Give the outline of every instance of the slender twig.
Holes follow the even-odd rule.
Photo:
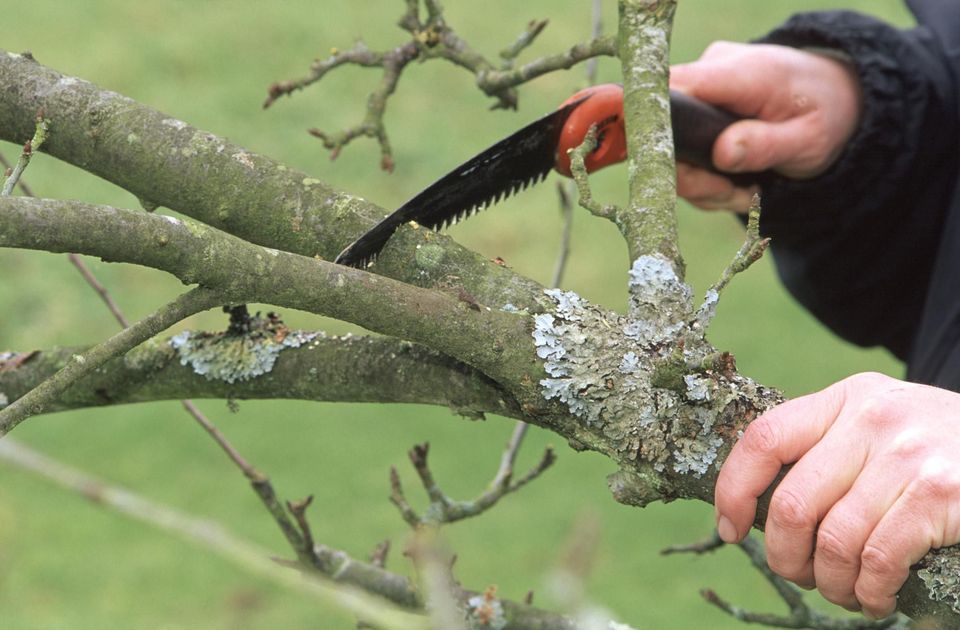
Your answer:
[[[594,40],[601,38],[603,29],[602,18],[602,0],[593,0],[592,5],[591,25],[592,23],[591,35]],[[586,61],[585,67],[588,85],[593,85],[597,82],[598,57],[592,57]]]
[[[95,276],[90,270],[79,255],[75,254],[67,254],[68,259],[80,273],[89,286],[97,293],[105,305],[122,328],[127,328],[130,324],[128,320],[112,297],[108,290]]]
[[[243,473],[246,477],[252,481],[261,479],[262,475],[250,464],[241,455],[229,442],[224,435],[199,409],[191,400],[186,399],[181,401],[182,406],[195,420],[199,424],[203,427],[214,441],[218,444],[231,460]]]
[[[508,70],[512,68],[516,59],[523,50],[530,46],[547,25],[550,21],[545,20],[532,20],[528,23],[526,28],[516,40],[507,47],[500,51],[499,55],[504,61],[502,68],[504,70]]]
[[[421,523],[421,517],[415,512],[406,499],[397,469],[393,466],[390,467],[390,483],[391,489],[390,500],[398,509],[405,522],[414,528],[418,527]]]
[[[444,493],[435,479],[428,463],[429,444],[416,445],[407,453],[430,500],[430,507],[421,515],[417,514],[407,502],[395,467],[391,467],[390,475],[391,485],[391,502],[399,509],[404,520],[414,528],[451,523],[481,514],[492,507],[503,497],[518,490],[538,477],[553,464],[556,458],[552,448],[548,447],[538,463],[520,478],[513,479],[513,467],[527,429],[526,424],[518,423],[503,454],[496,474],[486,490],[472,500],[466,501],[454,500]]]
[[[10,173],[6,178],[3,185],[0,189],[0,196],[10,196],[12,192],[32,158],[33,152],[39,150],[46,138],[49,128],[48,122],[43,117],[43,113],[37,114],[35,130],[33,137],[24,144],[21,154],[17,162],[10,171]]]
[[[660,551],[660,555],[670,555],[680,553],[686,553],[703,554],[715,551],[725,545],[724,541],[720,537],[715,529],[708,538],[688,544],[673,545],[665,548]]]
[[[5,172],[9,171],[12,176],[13,168],[13,164],[0,152],[0,164]],[[35,196],[30,186],[21,178],[18,183],[23,193],[27,196]]]
[[[391,543],[389,539],[386,539],[376,545],[374,549],[371,553],[369,559],[370,564],[379,568],[386,568],[387,560],[391,547]]]
[[[588,174],[585,164],[585,157],[596,147],[598,130],[596,125],[591,125],[581,144],[569,152],[571,173],[577,186],[579,197],[579,205],[599,217],[611,219],[625,214],[620,208],[614,205],[603,205],[593,199],[592,192],[590,188]]]
[[[331,603],[347,609],[380,626],[402,629],[425,627],[425,620],[421,615],[412,614],[354,588],[328,583],[309,574],[299,575],[272,561],[269,552],[239,538],[215,522],[199,518],[145,498],[117,485],[109,484],[100,479],[51,459],[11,439],[0,440],[0,460],[39,475],[66,489],[77,492],[97,504],[197,543],[244,570],[288,588],[322,598]]]
[[[359,137],[371,137],[377,139],[381,147],[381,167],[387,170],[393,169],[393,159],[383,119],[389,97],[393,94],[403,71],[412,60],[443,59],[473,74],[475,83],[484,93],[497,99],[496,108],[516,109],[517,103],[516,86],[548,73],[568,69],[581,62],[601,56],[615,56],[617,52],[617,38],[595,36],[591,41],[575,45],[560,53],[539,58],[515,68],[516,57],[532,43],[548,24],[546,20],[531,20],[521,35],[499,53],[504,62],[499,69],[458,35],[445,21],[441,5],[434,0],[426,0],[427,18],[421,21],[419,2],[406,0],[406,11],[397,23],[412,36],[409,41],[383,52],[372,51],[362,41],[345,50],[333,49],[328,58],[314,62],[305,77],[271,83],[263,108],[269,107],[282,96],[291,94],[321,80],[331,70],[349,64],[365,67],[380,67],[383,71],[379,85],[369,94],[363,122],[338,132],[309,129],[311,134],[321,139],[334,159],[346,144]]]
[[[710,290],[720,293],[729,283],[736,274],[744,271],[762,257],[772,239],[761,237],[759,233],[759,222],[761,211],[761,204],[760,195],[754,194],[748,214],[748,219],[744,242],[735,255],[733,259],[724,270],[717,282],[711,286]]]
[[[68,387],[112,358],[119,356],[174,324],[194,314],[218,305],[221,300],[217,292],[203,287],[198,287],[185,293],[148,316],[87,351],[76,355],[59,371],[32,390],[0,411],[0,438],[28,417],[42,412],[49,405]]]
[[[813,609],[804,601],[802,591],[772,571],[766,561],[762,545],[749,536],[737,545],[745,553],[756,570],[760,572],[788,607],[790,612],[787,616],[765,613],[752,612],[726,601],[711,589],[701,589],[700,594],[707,601],[740,621],[779,628],[801,628],[817,630],[873,630],[899,628],[906,628],[905,622],[895,615],[879,621],[871,621],[863,619],[835,619]],[[703,554],[712,552],[726,545],[715,530],[708,538],[691,544],[671,546],[662,550],[660,554],[688,553]]]
[[[551,288],[558,288],[561,283],[569,256],[574,214],[571,199],[571,192],[576,192],[576,184],[572,182],[558,182],[557,187],[563,220],[563,226],[560,244],[551,280]],[[574,189],[568,192],[568,187]]]

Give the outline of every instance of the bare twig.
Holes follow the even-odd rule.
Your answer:
[[[67,365],[35,388],[0,411],[0,438],[29,416],[40,413],[68,387],[110,359],[119,356],[174,324],[194,314],[218,305],[221,300],[217,292],[203,287],[198,287],[185,293],[148,316],[80,355],[75,355]]]
[[[122,328],[128,328],[130,323],[112,297],[108,290],[95,276],[90,270],[80,256],[75,254],[67,254],[68,259],[80,273],[89,286],[97,293],[105,305]]]
[[[760,196],[755,193],[749,210],[744,242],[729,265],[724,269],[719,280],[710,289],[719,293],[727,286],[734,275],[744,271],[762,257],[770,242],[771,238],[762,238],[759,233],[759,222],[761,210]]]
[[[661,555],[670,555],[680,553],[693,553],[698,555],[712,552],[726,545],[715,529],[708,538],[693,543],[677,545],[673,545],[663,549],[660,551]]]
[[[502,68],[504,70],[508,70],[512,68],[518,55],[526,48],[529,47],[548,24],[549,20],[531,20],[528,24],[526,28],[516,40],[510,45],[502,50],[499,54],[504,61]]]
[[[430,506],[421,516],[413,510],[405,498],[397,471],[393,466],[390,471],[391,487],[391,501],[399,509],[404,520],[414,528],[426,525],[433,526],[454,522],[478,515],[493,507],[503,496],[515,492],[531,481],[535,479],[554,463],[555,455],[552,448],[547,448],[538,464],[520,478],[513,479],[513,467],[527,429],[526,424],[518,423],[502,456],[498,471],[486,490],[470,501],[456,501],[445,494],[437,483],[428,464],[429,445],[425,443],[413,446],[408,455],[430,500]]]
[[[425,627],[425,618],[403,610],[354,588],[325,582],[310,574],[299,575],[270,560],[269,553],[235,536],[217,523],[190,515],[142,497],[119,486],[113,485],[51,459],[10,439],[0,440],[0,460],[37,474],[98,504],[113,509],[128,517],[154,526],[200,544],[242,569],[291,589],[320,597],[340,607],[348,609],[378,626],[404,629]]]
[[[593,199],[589,183],[588,173],[585,164],[585,158],[597,145],[597,125],[591,125],[581,144],[570,151],[570,165],[571,173],[576,183],[579,195],[579,205],[599,217],[611,219],[623,212],[616,205],[603,205]]]
[[[560,245],[555,263],[551,281],[551,288],[558,288],[561,283],[566,268],[566,264],[569,256],[573,221],[574,215],[570,192],[575,192],[575,184],[571,182],[558,182],[557,187],[563,219],[563,227]],[[574,189],[573,191],[568,192],[568,186]]]
[[[536,59],[519,67],[514,67],[516,57],[531,44],[547,25],[547,20],[532,20],[521,35],[500,53],[503,63],[500,69],[475,50],[448,25],[443,16],[442,7],[434,0],[424,0],[428,18],[421,20],[419,2],[406,0],[406,10],[397,24],[411,35],[411,40],[384,52],[371,51],[363,42],[357,42],[352,48],[342,51],[334,49],[326,59],[313,62],[307,76],[273,83],[268,90],[268,96],[263,105],[266,109],[282,96],[291,94],[319,81],[331,70],[347,64],[383,68],[383,73],[379,85],[368,97],[365,119],[359,124],[335,133],[314,129],[308,131],[323,141],[325,147],[331,150],[331,157],[335,158],[346,144],[359,137],[375,137],[381,145],[381,167],[392,171],[393,159],[383,119],[387,101],[395,90],[401,74],[412,60],[443,59],[474,74],[476,84],[484,93],[497,99],[496,108],[515,109],[517,104],[516,86],[548,73],[569,68],[583,61],[603,55],[616,56],[618,43],[614,37],[603,38],[598,36],[589,42],[576,45],[561,53]]]
[[[28,166],[34,151],[38,151],[46,138],[49,128],[49,124],[44,118],[42,112],[37,114],[34,136],[24,144],[21,154],[16,164],[11,168],[5,165],[10,172],[6,177],[3,185],[0,189],[0,196],[10,196],[14,188],[20,179],[24,171]]]
[[[2,166],[5,173],[8,172],[12,175],[13,169],[13,164],[0,152],[0,166]],[[34,196],[34,193],[27,183],[21,178],[18,183],[23,193],[27,196]]]
[[[386,568],[387,559],[391,548],[391,543],[389,539],[386,539],[379,543],[378,543],[371,553],[369,560],[370,564],[379,568]]]
[[[720,292],[725,288],[736,274],[744,271],[762,257],[770,242],[771,238],[762,238],[759,233],[759,223],[761,208],[759,195],[754,195],[748,215],[748,221],[744,241],[732,260],[723,271],[720,278],[708,289],[704,301],[698,309],[695,318],[699,326],[705,329],[714,317]]]
[[[725,600],[711,589],[702,589],[700,593],[704,599],[740,621],[773,627],[821,630],[870,630],[907,628],[906,621],[895,615],[879,621],[872,621],[864,619],[835,619],[809,607],[799,589],[772,571],[766,561],[762,545],[752,538],[747,536],[738,546],[748,557],[754,568],[760,572],[788,607],[790,612],[787,616],[749,611]],[[665,555],[676,553],[687,553],[702,554],[711,552],[725,545],[715,529],[709,538],[691,544],[671,546],[660,552]]]

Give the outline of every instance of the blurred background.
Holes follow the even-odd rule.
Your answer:
[[[583,67],[543,77],[521,88],[519,112],[493,111],[468,74],[440,61],[408,67],[386,116],[397,165],[392,175],[379,170],[379,149],[373,141],[357,140],[334,163],[307,127],[335,130],[359,122],[379,72],[349,66],[264,112],[260,107],[270,82],[305,75],[310,62],[361,37],[375,50],[402,44],[407,34],[394,26],[405,6],[400,0],[187,1],[35,0],[6,4],[0,24],[0,48],[32,51],[39,62],[114,90],[392,209],[472,154],[552,108],[585,83]],[[191,628],[356,627],[351,616],[249,576],[204,550],[91,505],[28,474],[0,466],[0,628]],[[698,589],[711,586],[732,601],[755,609],[781,611],[783,606],[735,548],[705,557],[660,557],[659,549],[707,536],[713,526],[711,506],[690,503],[634,509],[614,504],[604,482],[613,465],[599,455],[574,453],[547,433],[533,429],[519,466],[532,466],[547,443],[556,446],[560,460],[545,476],[486,515],[445,529],[447,539],[459,556],[455,575],[473,589],[496,583],[502,596],[520,600],[532,588],[541,606],[559,608],[544,585],[584,520],[598,524],[599,537],[585,596],[637,628],[742,627],[699,599]],[[388,467],[397,465],[414,506],[424,505],[405,453],[415,442],[430,441],[433,470],[449,494],[467,499],[480,491],[493,475],[514,422],[495,417],[471,423],[435,407],[245,402],[232,414],[224,401],[200,401],[200,405],[250,461],[270,475],[284,498],[316,497],[311,513],[316,540],[364,558],[385,537],[395,542],[389,569],[410,571],[402,550],[408,530],[388,500]],[[161,403],[55,414],[28,421],[13,435],[55,457],[187,511],[220,521],[235,532],[286,557],[291,552],[239,473],[173,400]],[[797,307],[778,283],[769,260],[762,261],[728,287],[709,335],[716,346],[733,352],[742,371],[794,397],[867,368],[900,376],[902,367],[883,351],[859,349],[837,340]],[[0,250],[0,350],[28,350],[94,343],[115,332],[115,322],[63,256]],[[560,239],[561,220],[554,176],[547,182],[452,229],[458,241],[548,283]],[[745,41],[764,33],[797,10],[853,8],[908,26],[910,17],[898,0],[826,1],[680,0],[673,37],[674,62],[694,60],[713,39]],[[459,34],[491,59],[533,19],[550,18],[550,25],[521,61],[562,49],[589,36],[591,3],[584,0],[447,2],[446,18]],[[570,263],[562,286],[610,308],[624,309],[627,252],[613,225],[577,209]],[[681,241],[691,283],[701,295],[742,242],[740,225],[724,213],[703,213],[680,204]],[[133,195],[41,154],[24,177],[39,195],[137,208]],[[183,289],[160,272],[89,261],[130,318],[142,317]],[[625,169],[618,165],[594,176],[595,197],[607,203],[626,199]],[[343,333],[354,327],[288,310],[281,315],[293,326]],[[178,328],[223,329],[224,315],[212,311]],[[601,59],[600,81],[618,81],[619,62]],[[604,0],[604,29],[616,29],[616,2]],[[15,159],[19,147],[0,143],[6,158]]]

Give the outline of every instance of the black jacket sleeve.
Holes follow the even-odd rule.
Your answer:
[[[839,159],[828,171],[812,180],[798,181],[778,178],[764,187],[761,232],[773,238],[771,248],[781,278],[792,294],[828,327],[847,340],[862,345],[883,345],[903,360],[909,358],[921,321],[946,220],[956,203],[958,152],[957,58],[934,29],[922,22],[915,29],[901,30],[859,13],[839,11],[797,15],[759,41],[798,47],[830,48],[843,51],[851,60],[860,79],[864,106],[859,127]],[[953,0],[916,0],[929,11],[918,19],[934,19],[949,32],[960,33],[960,3]]]

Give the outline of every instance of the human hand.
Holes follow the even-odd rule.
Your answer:
[[[671,67],[670,87],[748,118],[729,126],[718,138],[713,149],[713,162],[719,170],[729,172],[756,172],[772,169],[788,177],[800,179],[813,177],[825,171],[838,156],[858,125],[861,106],[861,96],[857,76],[847,63],[828,56],[782,46],[714,42],[697,61]],[[677,166],[678,193],[696,206],[706,209],[727,208],[746,213],[756,188],[736,188],[729,179],[680,162]]]
[[[816,393],[787,401],[752,422],[721,468],[714,495],[720,536],[728,543],[742,539],[753,524],[758,498],[784,465],[796,462],[773,493],[765,526],[767,558],[771,570],[803,587],[816,587],[827,600],[877,619],[895,612],[896,595],[911,568],[929,549],[960,543],[960,393],[904,382],[878,374],[858,374]]]

